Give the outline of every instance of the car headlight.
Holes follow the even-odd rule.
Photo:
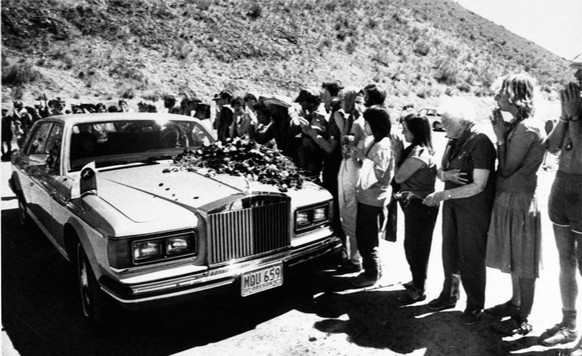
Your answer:
[[[300,227],[305,226],[310,224],[309,214],[308,211],[298,211],[296,215],[296,223],[298,227]]]
[[[327,203],[319,205],[298,209],[295,214],[295,231],[301,233],[311,229],[315,228],[324,224],[330,220],[330,203]]]
[[[133,256],[135,261],[138,261],[157,257],[162,255],[162,247],[161,240],[151,240],[149,241],[145,241],[135,242],[133,245]]]
[[[152,263],[194,255],[196,252],[197,240],[197,234],[196,230],[189,230],[180,232],[122,238],[110,238],[108,242],[108,256],[111,267],[116,268],[125,268],[148,263]]]
[[[318,207],[320,208],[313,209],[313,222],[319,222],[327,219],[328,218],[327,213],[327,208],[325,207]]]
[[[178,236],[180,237],[174,237],[166,239],[166,251],[168,255],[174,255],[189,252],[191,248],[191,244],[190,240],[186,237]]]

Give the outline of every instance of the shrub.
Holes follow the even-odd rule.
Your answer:
[[[460,92],[464,92],[467,93],[471,92],[471,85],[465,82],[466,83],[462,83],[458,85],[457,84],[457,88]]]
[[[15,65],[3,66],[2,71],[2,85],[13,86],[21,86],[25,84],[31,83],[41,78],[41,74],[34,68],[34,65],[29,61],[24,61],[24,62],[13,64]]]
[[[356,48],[356,42],[353,38],[349,40],[346,45],[346,50],[348,54],[353,54]]]
[[[246,15],[253,20],[255,20],[260,17],[261,17],[262,13],[262,9],[261,5],[257,2],[254,2],[250,7],[250,8]]]
[[[417,42],[416,42],[414,47],[413,52],[419,55],[424,56],[428,55],[430,51],[431,46],[426,41],[422,40]]]

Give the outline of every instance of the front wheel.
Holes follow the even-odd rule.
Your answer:
[[[441,123],[437,121],[433,123],[433,130],[436,131],[443,131],[443,128]]]
[[[108,316],[107,300],[100,289],[85,252],[81,244],[77,242],[77,262],[77,272],[79,289],[80,293],[82,312],[84,317],[94,326],[103,326]]]

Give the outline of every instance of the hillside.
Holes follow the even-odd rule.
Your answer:
[[[440,96],[461,93],[477,96],[490,96],[490,85],[497,76],[511,72],[526,71],[537,77],[545,94],[555,97],[555,91],[570,75],[567,61],[471,12],[448,0],[275,0],[269,1],[225,0],[3,0],[2,8],[2,98],[4,102],[17,98],[32,100],[42,94],[87,100],[112,100],[121,97],[138,100],[159,98],[167,94],[189,94],[209,101],[213,94],[226,87],[241,92],[249,90],[293,96],[301,87],[319,85],[324,81],[339,79],[346,86],[360,86],[373,82],[383,85],[396,105],[436,99]]]

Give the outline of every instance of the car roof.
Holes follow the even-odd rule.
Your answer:
[[[147,121],[173,120],[198,122],[199,120],[193,117],[184,115],[165,113],[139,113],[120,112],[116,113],[98,113],[76,114],[72,114],[51,116],[37,121],[39,122],[48,121],[56,121],[61,122],[67,125],[73,125],[85,123],[105,121],[124,121],[128,120]]]

